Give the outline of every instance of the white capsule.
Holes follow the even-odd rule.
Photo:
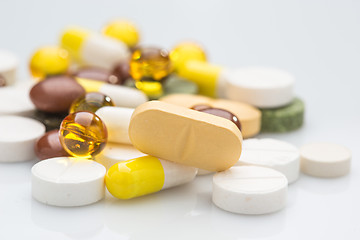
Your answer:
[[[104,166],[91,160],[77,158],[59,157],[41,161],[34,165],[31,171],[32,173],[32,194],[33,198],[45,204],[64,207],[81,206],[97,202],[103,198],[105,193],[104,178],[106,171]]]
[[[225,171],[217,173],[213,176],[213,195],[212,199],[214,204],[220,208],[230,212],[242,214],[264,214],[277,211],[285,207],[287,198],[287,187],[288,183],[286,177],[281,173],[273,169],[255,166],[235,166]]]
[[[272,108],[284,106],[290,103],[294,97],[293,89],[295,82],[295,78],[290,74],[284,71],[272,68],[256,67],[248,67],[246,68],[242,68],[232,71],[226,72],[226,76],[222,76],[226,79],[226,92],[225,94],[228,99],[244,102],[260,108]]]
[[[5,80],[5,85],[7,86],[15,84],[17,76],[18,60],[16,56],[12,53],[6,50],[1,50],[0,48],[0,74]]]
[[[195,177],[197,172],[196,168],[191,167],[149,156],[145,156],[121,162],[111,166],[106,175],[106,186],[110,193],[114,196],[121,199],[128,199],[145,195],[192,181]]]
[[[340,145],[331,143],[314,143],[308,144],[300,148],[301,164],[301,171],[306,174],[317,177],[338,177],[343,176],[349,173],[350,169],[351,161],[351,154],[350,150]]]
[[[95,161],[96,161],[101,164],[107,169],[108,169],[113,165],[119,162],[120,162],[140,157],[145,156],[147,155],[141,152],[131,145],[123,144],[111,143],[107,143],[105,147],[101,153],[96,156],[95,157]]]
[[[45,132],[45,126],[41,123],[33,119],[23,117],[15,116],[0,116],[0,151],[1,153],[0,158],[0,162],[19,162],[31,160],[35,159],[36,157],[34,149],[35,143]]]
[[[282,173],[286,176],[289,183],[291,183],[297,180],[299,175],[300,167],[300,157],[298,149],[296,147],[289,143],[273,139],[248,139],[243,141],[243,146],[242,153],[238,162],[236,165],[252,165],[272,168]]]
[[[120,41],[105,36],[100,34],[88,31],[88,30],[77,27],[66,28],[62,34],[61,39],[61,43],[62,47],[68,50],[72,56],[83,64],[86,65],[112,70],[116,64],[121,62],[128,61],[130,56],[130,52],[126,45]]]
[[[128,130],[130,122],[131,117],[135,109],[130,108],[116,107],[103,107],[96,111],[96,115],[98,115],[106,125],[108,132],[108,141],[111,142],[127,144],[131,144],[129,137]]]
[[[141,91],[137,89],[124,86],[117,85],[105,83],[101,81],[92,80],[81,78],[76,78],[77,82],[84,88],[86,92],[100,92],[110,97],[115,105],[119,107],[135,108],[148,100],[147,96]]]

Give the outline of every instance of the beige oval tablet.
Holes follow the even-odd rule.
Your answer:
[[[252,137],[256,135],[260,132],[261,126],[261,111],[254,107],[248,104],[240,102],[222,99],[214,99],[198,95],[184,94],[172,94],[164,97],[160,99],[162,101],[185,107],[190,108],[196,105],[204,104],[214,108],[218,108],[226,110],[234,114],[240,121],[242,128],[242,134],[243,138],[247,138]]]
[[[237,162],[240,156],[242,147],[242,135],[236,125],[226,119],[167,103],[158,101],[150,101],[139,106],[135,110],[130,122],[129,131],[130,140],[136,148],[145,153],[150,155],[171,161],[211,171],[221,171],[229,168]]]

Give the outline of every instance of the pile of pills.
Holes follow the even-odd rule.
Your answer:
[[[212,203],[224,210],[240,214],[264,214],[278,211],[286,206],[288,185],[296,181],[300,172],[317,177],[339,177],[348,174],[350,169],[351,152],[344,147],[331,143],[314,143],[298,148],[289,143],[273,139],[262,139],[252,138],[261,132],[286,132],[300,128],[304,120],[304,102],[294,94],[295,79],[291,74],[278,69],[259,67],[246,67],[231,69],[208,62],[204,49],[195,42],[182,42],[169,51],[163,48],[140,45],[140,35],[134,23],[122,20],[116,20],[107,24],[100,33],[77,27],[66,28],[60,35],[59,46],[45,46],[36,50],[31,57],[29,65],[32,81],[20,83],[16,81],[17,57],[6,51],[0,50],[0,100],[10,97],[15,100],[5,105],[0,105],[0,162],[14,162],[31,160],[37,157],[40,161],[32,167],[32,197],[45,204],[66,207],[92,204],[104,198],[106,189],[116,198],[127,199],[139,197],[193,181],[197,175],[213,174]],[[10,124],[17,128],[9,128]]]

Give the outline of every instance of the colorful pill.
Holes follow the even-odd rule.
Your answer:
[[[171,50],[170,55],[170,60],[172,61],[174,68],[175,71],[181,71],[181,70],[188,61],[193,61],[193,60],[197,61],[206,62],[207,58],[204,49],[198,44],[194,42],[184,42],[177,45]]]
[[[70,156],[64,149],[62,145],[61,144],[59,137],[59,132],[58,128],[48,132],[38,139],[35,145],[35,153],[37,157],[41,160],[47,159],[49,158]]]
[[[69,51],[70,54],[78,61],[82,64],[89,66],[104,68],[110,70],[114,68],[117,63],[128,61],[130,54],[128,49],[126,45],[121,42],[106,36],[100,34],[94,33],[85,29],[77,27],[72,27],[65,29],[61,36],[61,46]]]
[[[71,156],[85,158],[91,158],[100,153],[104,148],[107,142],[107,131],[106,127],[100,118],[96,115],[90,112],[76,112],[68,115],[62,122],[60,128],[59,135],[60,141],[63,147]]]
[[[69,67],[70,63],[70,57],[68,53],[65,49],[55,46],[48,46],[46,47],[42,47],[35,51],[30,60],[29,66],[31,74],[34,78],[38,78],[41,79],[51,75],[55,75],[62,74],[66,73]]]
[[[82,78],[76,78],[77,82],[84,87],[86,92],[100,92],[110,97],[115,105],[121,107],[125,107],[134,108],[148,100],[147,96],[139,90],[123,86],[116,85],[105,83],[100,81],[96,81]]]
[[[242,136],[237,126],[230,121],[210,114],[200,112],[159,101],[151,101],[141,105],[135,109],[130,122],[129,130],[129,134],[131,141],[135,147],[146,154],[186,165],[211,171],[221,171],[229,168],[237,162],[241,154]]]
[[[105,179],[106,186],[110,193],[114,196],[121,199],[129,199],[157,192],[161,190],[187,183],[193,180],[197,172],[196,168],[185,166],[175,163],[163,160],[150,156],[145,156],[118,163],[112,166],[107,172]]]
[[[140,38],[138,29],[137,28],[132,22],[124,20],[116,20],[109,23],[104,27],[102,31],[104,35],[108,36],[121,41],[126,44],[129,48],[131,48],[135,47],[138,43]]]
[[[114,104],[111,99],[111,98],[101,93],[97,92],[88,92],[83,96],[75,100],[72,104],[70,108],[69,113],[71,113],[81,111],[86,111],[95,113],[97,110],[103,107],[108,106],[114,106]]]

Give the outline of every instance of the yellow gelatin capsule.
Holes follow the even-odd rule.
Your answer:
[[[121,199],[129,199],[145,195],[192,181],[196,175],[197,169],[193,167],[186,166],[154,157],[150,156],[145,156],[117,163],[110,167],[106,175],[105,180],[106,186],[110,193],[114,196]]]
[[[129,47],[131,48],[135,46],[139,41],[139,32],[137,28],[132,22],[124,20],[116,20],[107,24],[103,29],[103,34],[109,37],[110,37],[114,38],[123,42]]]
[[[90,112],[95,113],[99,108],[107,106],[114,106],[114,104],[109,96],[106,96],[106,95],[99,92],[88,92],[83,96],[75,100],[72,104],[69,111],[70,113],[82,111],[86,111]]]
[[[135,51],[132,55],[130,63],[130,74],[135,81],[146,80],[152,80],[159,81],[170,74],[172,71],[172,67],[170,59],[167,51],[163,49],[150,47],[140,48]]]
[[[75,157],[90,158],[100,153],[104,148],[106,144],[108,135],[106,127],[100,118],[96,115],[90,112],[74,112],[65,117],[61,124],[59,134],[60,141],[63,147],[70,155]]]
[[[202,62],[206,62],[207,60],[206,54],[204,50],[199,44],[192,42],[184,42],[177,45],[171,50],[170,55],[170,59],[172,62],[175,71],[179,71],[183,66],[185,63],[191,60],[201,61]]]
[[[43,47],[38,49],[31,57],[29,66],[30,70],[32,76],[36,78],[43,78],[50,75],[54,75],[61,74],[65,73],[68,69],[70,64],[70,58],[68,52],[64,49],[59,47],[53,46]]]

